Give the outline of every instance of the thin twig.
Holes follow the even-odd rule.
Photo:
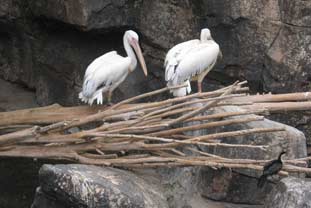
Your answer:
[[[210,102],[204,106],[197,110],[184,115],[168,123],[170,127],[171,126],[175,124],[179,123],[192,117],[204,112],[205,111],[213,106],[215,106],[219,101],[220,103],[221,99],[217,100],[215,100]],[[238,83],[239,82],[235,82],[230,88],[223,93],[220,97],[225,97],[225,96],[230,94],[234,91],[235,87]]]
[[[130,98],[126,100],[124,100],[114,105],[110,108],[110,110],[115,109],[121,106],[122,105],[138,100],[144,98],[148,97],[165,92],[166,91],[173,90],[171,89],[176,89],[188,86],[185,84],[181,84],[183,85],[180,85],[172,87],[167,87],[157,90],[147,93],[143,94]]]

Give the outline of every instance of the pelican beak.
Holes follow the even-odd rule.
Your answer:
[[[142,54],[142,52],[137,40],[135,40],[133,39],[132,43],[133,49],[134,49],[137,56],[141,65],[143,71],[146,77],[148,74],[147,69],[144,58]]]

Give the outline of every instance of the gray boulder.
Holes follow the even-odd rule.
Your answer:
[[[40,178],[40,188],[37,189],[36,196],[32,208],[48,208],[79,207],[97,208],[101,207],[108,208],[147,208],[168,207],[166,203],[166,199],[159,188],[149,184],[139,177],[132,173],[118,169],[108,168],[103,168],[94,166],[80,165],[44,165],[40,170],[39,176]]]
[[[311,206],[311,181],[308,179],[300,179],[292,177],[288,177],[281,180],[281,182],[277,184],[278,185],[274,187],[272,191],[268,196],[265,203],[265,208],[310,208]]]
[[[190,132],[190,134],[198,136],[222,131],[231,131],[254,128],[266,128],[281,127],[285,128],[285,131],[279,132],[263,133],[236,137],[232,137],[220,139],[221,142],[225,142],[231,144],[241,144],[264,145],[269,146],[266,150],[230,147],[208,147],[200,145],[200,149],[204,151],[219,155],[228,158],[239,158],[259,160],[268,160],[275,159],[282,150],[286,150],[287,154],[284,158],[289,159],[306,157],[306,139],[303,133],[292,127],[266,119],[258,121],[251,122],[244,124],[236,124],[217,128],[198,130],[199,131]],[[203,168],[198,172],[199,180],[198,186],[203,196],[210,199],[237,203],[258,204],[262,204],[262,201],[270,190],[273,185],[272,183],[267,184],[263,189],[257,189],[257,178],[261,175],[261,171],[238,169],[231,170],[227,169],[220,169],[216,170],[208,168]],[[205,114],[242,111],[241,108],[234,106],[224,106],[211,109]],[[249,115],[245,116],[236,116],[236,118],[242,118],[253,117],[257,115]]]

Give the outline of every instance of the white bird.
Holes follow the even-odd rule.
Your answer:
[[[139,38],[136,32],[129,30],[125,32],[123,38],[123,42],[125,50],[128,56],[124,57],[118,55],[116,51],[112,51],[105,54],[95,59],[87,68],[84,77],[83,85],[82,90],[79,94],[79,97],[82,101],[92,105],[95,99],[97,99],[97,104],[103,104],[103,97],[102,93],[108,92],[108,103],[111,104],[111,99],[113,90],[117,88],[125,79],[129,73],[134,71],[137,65],[137,60],[135,54],[133,50],[134,49],[139,60],[143,71],[146,77],[147,75],[147,69],[139,44]]]
[[[212,37],[209,29],[206,28],[201,30],[200,40],[196,39],[188,41],[178,44],[169,50],[166,56],[164,64],[165,70],[165,78],[168,86],[174,86],[183,84],[187,84],[187,87],[171,90],[174,96],[184,96],[191,92],[190,80],[197,80],[198,84],[198,91],[202,93],[202,81],[209,71],[213,68],[217,61],[218,57],[222,57],[222,54],[218,44],[214,41]]]

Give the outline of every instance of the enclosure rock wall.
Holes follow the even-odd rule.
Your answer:
[[[162,64],[166,51],[176,43],[192,38],[198,38],[201,27],[209,27],[212,31],[213,37],[220,44],[224,58],[209,76],[210,84],[215,79],[218,83],[226,84],[237,79],[248,79],[253,90],[260,91],[285,92],[309,90],[311,77],[310,63],[311,21],[311,3],[307,1],[275,0],[256,0],[252,1],[244,0],[202,0],[196,1],[186,0],[180,1],[170,0],[148,1],[137,0],[133,1],[125,0],[112,1],[104,0],[57,0],[33,0],[29,1],[13,0],[3,0],[0,9],[1,30],[0,35],[0,74],[3,78],[23,84],[37,92],[38,102],[43,105],[55,102],[68,105],[77,103],[77,93],[80,89],[84,71],[87,65],[96,57],[110,50],[116,49],[124,54],[122,47],[122,35],[125,29],[131,28],[139,32],[141,36],[141,40],[149,68],[152,72],[150,77],[146,79],[142,75],[141,71],[136,71],[119,90],[118,99],[135,94],[164,85]]]
[[[71,105],[79,103],[77,95],[80,90],[84,72],[87,66],[93,59],[110,50],[116,50],[123,54],[122,37],[125,30],[130,28],[139,32],[141,42],[149,70],[149,75],[146,79],[139,68],[115,91],[114,101],[165,86],[163,64],[163,60],[168,49],[175,44],[188,39],[199,37],[200,28],[209,27],[212,31],[213,37],[220,44],[224,57],[205,79],[204,90],[210,89],[221,84],[227,84],[237,80],[248,80],[252,91],[281,93],[279,92],[309,91],[311,78],[310,62],[311,38],[311,5],[310,1],[286,0],[191,0],[168,0],[148,1],[136,0],[132,1],[124,0],[111,1],[105,0],[33,0],[29,1],[15,0],[2,0],[0,10],[0,77],[23,85],[36,92],[37,101],[41,106],[57,102],[64,105]],[[310,138],[308,123],[311,115],[301,115],[276,116],[277,120],[295,126],[307,133],[307,138]]]

